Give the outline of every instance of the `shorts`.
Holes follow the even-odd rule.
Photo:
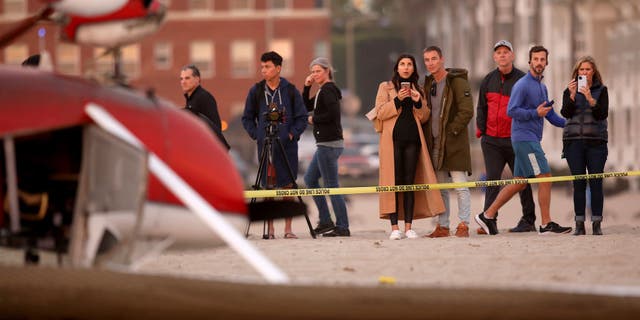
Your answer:
[[[528,178],[535,177],[541,174],[551,173],[551,171],[543,150],[539,142],[520,141],[522,142],[512,142],[515,155],[514,168],[514,177],[519,177]]]

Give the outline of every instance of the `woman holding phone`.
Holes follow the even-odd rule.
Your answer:
[[[567,120],[563,133],[563,155],[566,159],[572,175],[603,173],[609,150],[607,146],[608,136],[607,124],[608,110],[608,91],[598,70],[595,60],[589,56],[580,58],[576,63],[572,73],[572,78],[564,92],[561,113]],[[589,179],[588,181],[591,193],[592,231],[594,235],[602,235],[601,224],[603,212],[603,204],[604,196],[603,192],[602,179]],[[573,180],[573,197],[576,226],[574,235],[585,235],[585,216],[587,180]],[[577,85],[579,78],[586,78],[586,85],[582,86]]]
[[[401,54],[395,64],[391,81],[382,82],[379,86],[375,104],[376,118],[382,121],[382,130],[380,134],[379,153],[380,157],[379,178],[379,186],[385,186],[437,183],[422,131],[422,123],[427,121],[429,114],[424,95],[418,84],[419,77],[416,68],[416,62],[414,56],[407,54]],[[379,215],[381,219],[390,219],[392,229],[389,239],[394,240],[419,238],[412,228],[412,220],[433,216],[444,211],[444,204],[438,190],[388,193],[380,193],[379,200]],[[404,234],[400,230],[397,220],[404,220]]]

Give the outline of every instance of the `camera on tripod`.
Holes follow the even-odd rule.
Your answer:
[[[268,108],[268,111],[263,113],[263,115],[268,122],[268,124],[265,129],[268,137],[272,137],[276,136],[278,129],[278,123],[284,123],[284,111],[279,110],[275,103],[271,103]]]
[[[263,114],[266,120],[274,124],[279,123],[283,123],[284,121],[284,112],[278,109],[277,104],[273,103],[269,105],[269,110]]]

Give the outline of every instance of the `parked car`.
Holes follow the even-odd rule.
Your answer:
[[[341,156],[338,161],[338,174],[341,176],[346,176],[354,178],[358,178],[370,175],[376,172],[378,168],[373,168],[370,164],[369,158],[361,153],[360,149],[350,148],[345,148]]]

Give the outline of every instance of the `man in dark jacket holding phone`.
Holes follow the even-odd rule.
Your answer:
[[[525,73],[512,65],[515,57],[511,43],[505,40],[500,40],[494,46],[493,60],[497,64],[497,68],[490,72],[481,82],[477,107],[476,124],[477,124],[476,137],[481,138],[481,146],[485,164],[487,180],[500,180],[504,168],[507,164],[513,173],[515,157],[511,142],[511,127],[512,119],[506,114],[512,87]],[[523,232],[536,231],[535,224],[535,206],[532,194],[531,186],[527,184],[526,188],[519,193],[523,215],[516,227],[509,229],[510,232]],[[487,210],[496,198],[501,187],[497,186],[486,187],[484,210]],[[483,228],[479,228],[476,233],[484,234]]]

